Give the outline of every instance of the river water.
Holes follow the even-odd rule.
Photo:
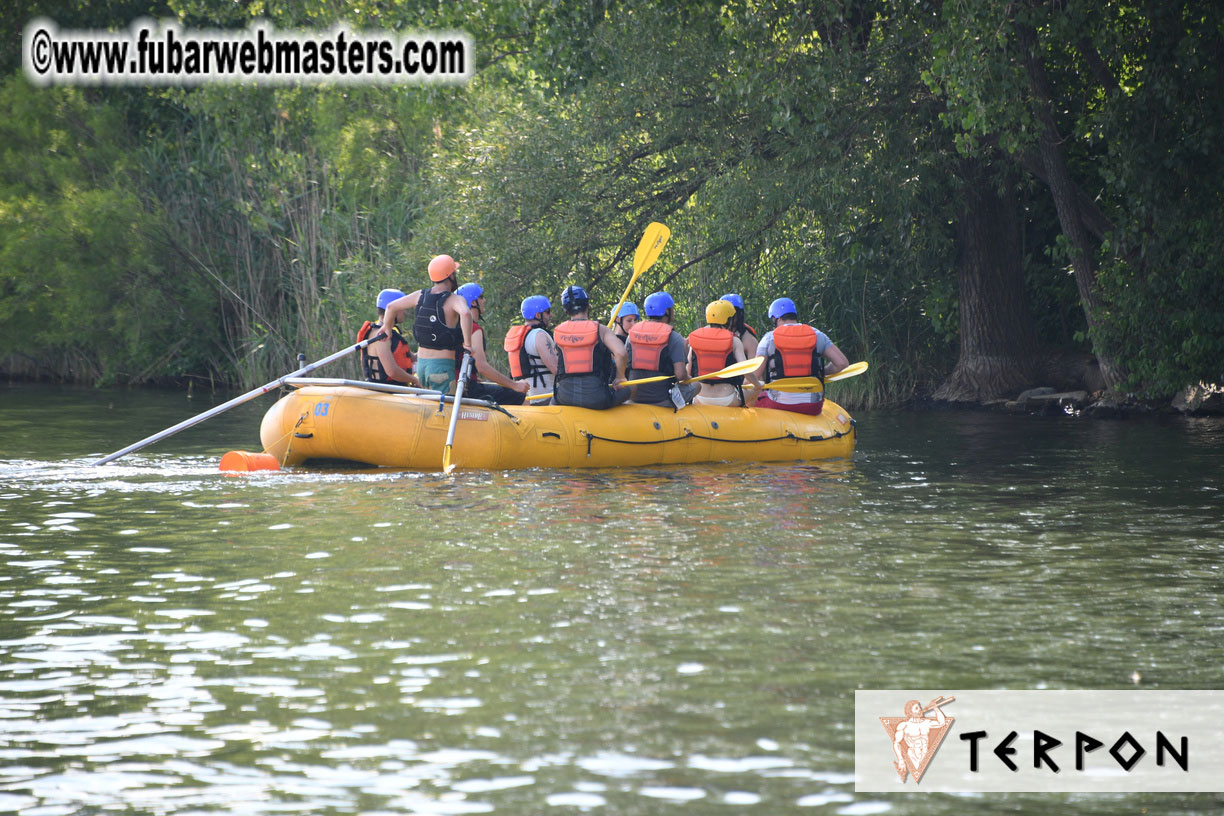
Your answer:
[[[210,407],[183,394],[0,386],[0,810],[37,816],[96,813],[547,814],[759,813],[763,814],[1220,812],[1216,795],[966,796],[855,793],[853,783],[853,695],[855,688],[1224,688],[1224,610],[1220,602],[1224,537],[1224,424],[1217,420],[1101,421],[962,413],[860,413],[860,448],[852,460],[778,466],[713,465],[640,471],[457,473],[305,471],[227,477],[216,470],[227,449],[255,449],[268,396],[103,468],[84,463]]]

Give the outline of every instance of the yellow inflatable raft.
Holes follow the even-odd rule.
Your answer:
[[[667,407],[628,404],[604,411],[567,407],[526,405],[504,408],[463,400],[451,457],[458,468],[491,470],[533,468],[626,467],[725,461],[788,461],[850,457],[856,441],[854,422],[843,408],[827,399],[822,415],[813,417],[779,410],[691,405],[677,411]],[[287,466],[319,459],[346,460],[370,465],[423,470],[440,470],[452,403],[441,404],[438,397],[373,390],[382,387],[351,381],[297,380],[298,389],[279,400],[263,417],[260,437],[265,450]]]

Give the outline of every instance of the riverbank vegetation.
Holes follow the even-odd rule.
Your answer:
[[[313,4],[302,9],[252,5],[280,28],[464,29],[475,41],[475,77],[466,85],[144,88],[35,88],[20,74],[19,55],[6,55],[0,98],[0,371],[19,376],[109,384],[194,381],[250,386],[290,371],[299,351],[312,360],[349,344],[380,288],[421,286],[429,257],[448,251],[486,288],[492,334],[504,332],[523,297],[580,282],[609,310],[629,278],[633,247],[650,220],[669,224],[672,241],[630,297],[666,287],[678,300],[681,329],[695,328],[705,303],[726,292],[741,292],[758,327],[772,298],[786,294],[852,358],[872,361],[870,374],[838,388],[850,404],[895,403],[920,394],[954,402],[983,402],[1035,385],[1081,385],[1162,400],[1199,381],[1224,382],[1224,6],[1192,2],[958,3],[693,1],[665,10],[646,0],[523,3],[475,0],[446,6]],[[140,16],[176,15],[187,28],[240,27],[252,17],[217,0],[174,0],[168,8],[131,4],[119,11],[44,10],[65,28],[125,26]]]

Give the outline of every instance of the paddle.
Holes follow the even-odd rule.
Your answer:
[[[635,282],[648,268],[654,264],[670,236],[670,229],[663,224],[658,222],[652,222],[648,226],[635,252],[632,276],[616,306],[612,311],[612,318],[608,325],[610,329],[613,325],[619,310],[626,300]]]
[[[818,391],[823,389],[823,385],[818,377],[795,377],[780,379],[766,383],[763,387],[770,390],[793,392]],[[845,368],[825,378],[825,382],[832,382],[851,378],[865,372],[869,366],[865,360],[849,365]]]
[[[451,461],[451,452],[455,434],[457,422],[461,408],[463,391],[472,360],[470,353],[465,353],[460,367],[459,378],[456,388],[456,392],[451,414],[444,451],[442,467],[444,473],[449,474],[454,469],[454,465]]]
[[[761,357],[755,357],[749,360],[741,361],[717,371],[712,372],[687,379],[681,382],[686,384],[710,379],[731,377],[745,375],[756,370],[765,359]],[[620,385],[625,387],[673,379],[666,374],[626,381]],[[552,393],[528,396],[526,400],[539,400],[552,397]]]
[[[92,463],[94,465],[103,465],[130,453],[188,428],[281,386],[290,378],[298,377],[360,349],[387,336],[385,332],[380,333],[299,369],[220,405],[102,458]]]

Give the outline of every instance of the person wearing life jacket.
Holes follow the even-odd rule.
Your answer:
[[[526,381],[514,381],[497,369],[488,361],[485,346],[485,333],[479,322],[483,317],[485,301],[482,285],[470,281],[458,288],[455,293],[464,298],[472,315],[472,339],[471,343],[472,369],[463,396],[478,399],[484,399],[507,405],[519,405],[523,404],[529,385]]]
[[[731,330],[741,341],[744,347],[746,359],[750,359],[758,354],[758,338],[757,331],[750,325],[746,321],[745,302],[739,294],[731,293],[722,296],[720,299],[730,303],[736,308],[736,313]]]
[[[645,320],[634,324],[630,330],[627,346],[629,361],[629,377],[634,380],[666,374],[670,379],[633,386],[633,402],[643,404],[672,405],[670,390],[676,384],[685,403],[691,403],[699,384],[678,384],[689,377],[687,361],[688,351],[684,337],[672,328],[674,316],[674,301],[668,293],[660,291],[649,295],[644,302]]]
[[[410,294],[388,303],[385,316],[386,321],[393,325],[412,308],[416,310],[412,331],[418,344],[416,374],[423,387],[450,394],[456,382],[456,373],[464,351],[471,351],[472,315],[465,299],[455,293],[459,286],[457,279],[458,265],[450,255],[438,255],[429,262],[428,271],[432,286]]]
[[[640,318],[640,312],[634,303],[630,302],[625,302],[612,317],[613,326],[612,327],[617,336],[623,342],[627,339],[629,331],[632,327]]]
[[[589,317],[589,297],[581,286],[569,286],[563,292],[561,302],[569,318],[554,329],[553,338],[559,351],[553,403],[557,405],[566,405],[601,410],[624,403],[630,396],[630,389],[619,385],[625,381],[626,353],[624,345],[612,330]]]
[[[746,359],[742,342],[732,331],[730,327],[735,317],[735,307],[726,300],[717,300],[707,305],[706,310],[707,325],[692,332],[687,339],[690,351],[689,360],[689,369],[691,376],[695,377],[716,371]],[[692,403],[719,406],[746,406],[742,385],[744,376],[703,380],[697,393]],[[753,373],[748,376],[755,383],[759,383]]]
[[[772,380],[795,377],[818,377],[823,382],[825,376],[839,371],[848,365],[848,360],[824,333],[798,320],[798,310],[790,298],[779,298],[771,302],[768,313],[775,327],[762,338],[756,353],[767,358],[757,373],[764,375],[766,389],[756,403],[756,407],[783,410],[812,415],[819,415],[823,407],[823,391],[794,393],[768,390],[768,383]]]
[[[376,341],[361,349],[360,359],[363,375],[366,381],[371,382],[418,386],[418,381],[413,372],[415,360],[407,341],[396,325],[391,327],[388,338]],[[357,334],[357,341],[361,342],[379,333],[385,324],[385,309],[388,304],[404,295],[402,291],[395,289],[383,289],[377,297],[376,306],[378,314],[377,322],[366,321]]]
[[[503,349],[507,352],[511,375],[514,379],[527,382],[529,386],[528,396],[553,392],[555,375],[557,370],[557,351],[549,330],[551,319],[551,303],[545,295],[531,295],[521,302],[521,312],[525,323],[511,327],[504,340]],[[548,405],[549,400],[538,400],[533,404]]]

